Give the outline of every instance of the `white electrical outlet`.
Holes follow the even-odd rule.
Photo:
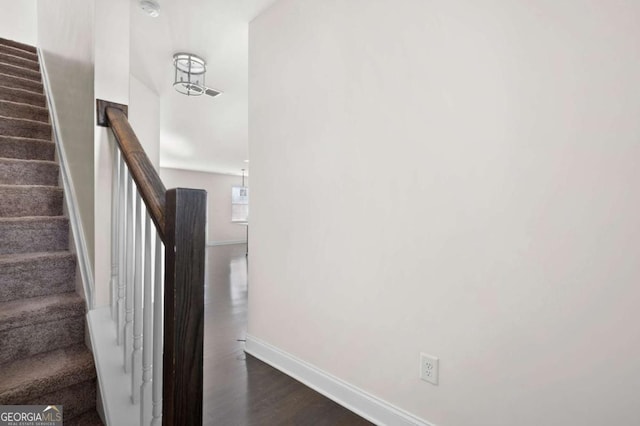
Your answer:
[[[439,384],[438,383],[438,379],[439,375],[438,369],[439,359],[436,357],[424,353],[420,353],[420,378],[425,381],[429,382],[435,385]]]

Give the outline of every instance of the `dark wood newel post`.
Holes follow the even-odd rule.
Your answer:
[[[163,397],[163,425],[201,425],[203,412],[203,352],[204,306],[205,233],[206,219],[206,191],[200,190],[179,188],[166,191],[165,230],[165,287]]]

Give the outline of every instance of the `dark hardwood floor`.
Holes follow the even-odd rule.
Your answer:
[[[246,355],[243,350],[247,315],[247,261],[245,255],[245,245],[207,247],[207,264],[205,296],[204,386],[204,424],[228,426],[263,425],[273,426],[284,425],[349,425],[371,425],[371,423],[250,355]]]

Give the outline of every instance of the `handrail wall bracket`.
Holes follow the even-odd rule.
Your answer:
[[[111,102],[104,100],[100,99],[96,99],[96,125],[103,127],[109,127],[108,116],[107,118],[106,109],[109,107],[120,109],[128,118],[128,105]]]

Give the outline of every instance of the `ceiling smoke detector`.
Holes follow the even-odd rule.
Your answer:
[[[153,0],[140,0],[139,3],[140,8],[146,13],[150,16],[154,18],[158,17],[160,13],[160,6],[157,1]]]
[[[214,97],[220,95],[221,91],[210,88],[205,85],[206,62],[202,57],[189,53],[178,53],[173,56],[173,61],[175,70],[173,87],[180,93],[190,96],[200,96],[204,94]]]

